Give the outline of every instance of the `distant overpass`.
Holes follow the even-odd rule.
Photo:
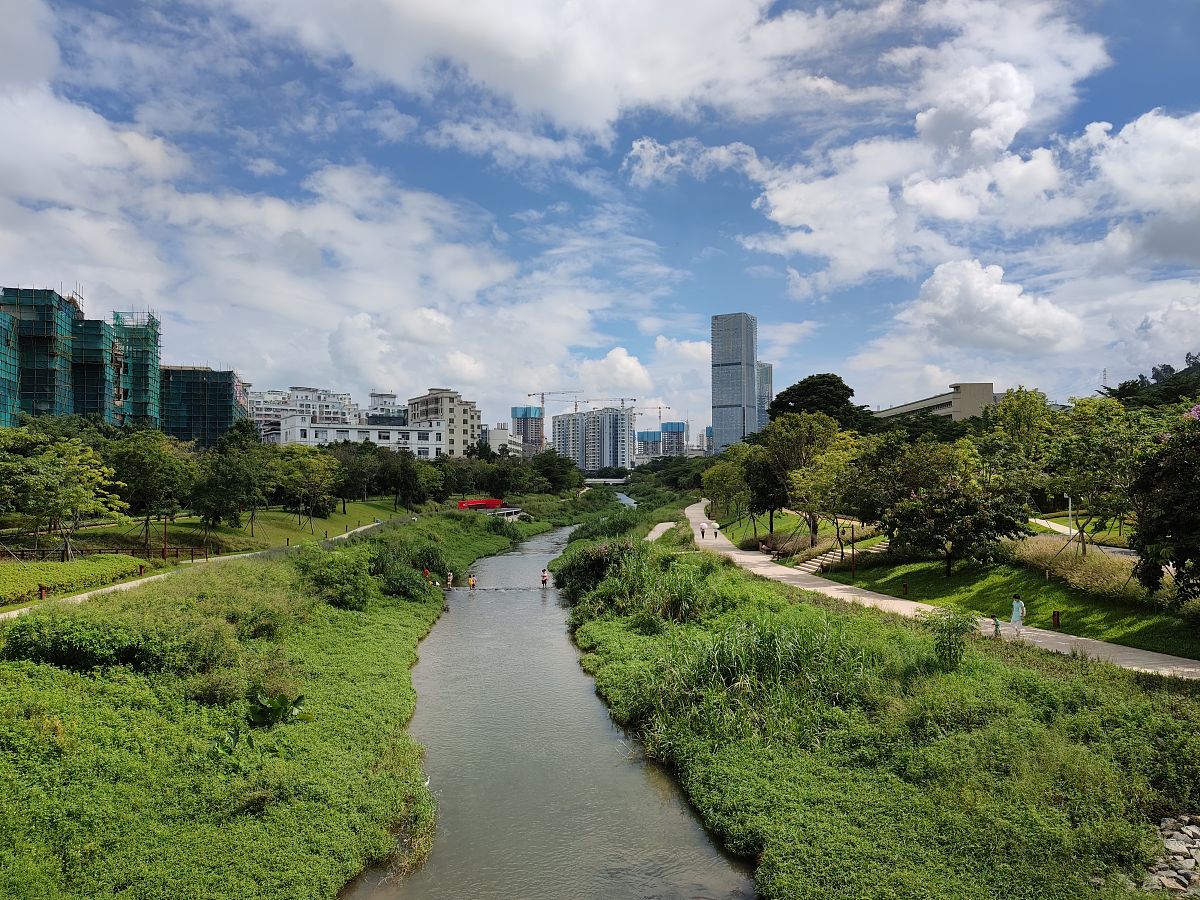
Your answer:
[[[602,485],[609,486],[624,485],[629,484],[629,476],[622,478],[585,478],[584,483],[589,486]]]

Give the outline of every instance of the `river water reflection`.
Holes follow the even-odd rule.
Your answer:
[[[519,550],[477,562],[478,591],[457,590],[448,595],[450,608],[419,647],[421,660],[412,674],[419,700],[409,733],[427,749],[425,766],[440,807],[433,853],[417,871],[390,882],[382,872],[368,872],[342,893],[349,900],[396,898],[503,898],[507,900],[586,898],[753,898],[749,868],[718,851],[670,777],[646,760],[610,718],[565,631],[566,610],[559,605],[556,590],[539,588],[539,571],[564,547],[567,532],[564,528],[525,543]]]

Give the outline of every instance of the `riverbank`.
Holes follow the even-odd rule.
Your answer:
[[[918,624],[753,578],[711,554],[665,553],[650,544],[619,541],[571,551],[557,566],[557,581],[572,595],[577,642],[615,719],[633,728],[651,754],[673,767],[693,803],[730,850],[757,859],[756,890],[766,898],[932,898],[944,900],[1021,896],[1051,899],[1128,897],[1121,876],[1139,880],[1158,851],[1152,820],[1200,807],[1200,692],[1194,684],[1155,678],[1005,642],[969,640],[960,666],[941,663],[932,636]]]
[[[416,701],[409,674],[417,644],[442,612],[442,591],[425,584],[422,568],[441,581],[449,568],[463,578],[475,558],[507,550],[526,536],[549,529],[548,523],[507,524],[471,513],[428,516],[334,550],[309,549],[293,558],[243,560],[182,572],[171,578],[71,607],[54,605],[31,612],[0,632],[0,828],[0,896],[19,898],[182,897],[231,898],[330,898],[368,863],[388,858],[401,868],[420,858],[432,841],[434,807],[421,770],[421,750],[404,731]]]

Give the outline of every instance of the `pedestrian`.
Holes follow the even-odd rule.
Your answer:
[[[719,524],[714,522],[713,525],[713,530],[714,540],[719,539]]]
[[[468,576],[468,585],[471,592],[475,591],[477,582],[474,574],[473,573]]]
[[[996,639],[1001,639],[1001,625],[1000,620],[997,614],[993,614],[991,618],[992,620],[992,637]]]
[[[707,522],[701,522],[699,528],[702,541],[705,537],[706,533]]]
[[[1019,594],[1014,594],[1012,597],[1012,607],[1011,622],[1018,637],[1021,633],[1023,625],[1023,620],[1026,614],[1026,608]]]
[[[428,582],[430,579],[430,571],[427,567],[423,567],[423,576]]]
[[[543,568],[541,572],[541,586],[544,590],[548,586],[549,576],[548,568]]]
[[[446,577],[447,589],[449,590],[453,588],[454,572],[449,570]]]

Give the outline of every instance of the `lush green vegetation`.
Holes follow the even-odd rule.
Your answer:
[[[49,597],[81,592],[136,576],[146,564],[127,556],[116,554],[86,557],[67,562],[0,563],[0,609],[39,599],[39,586],[46,588]]]
[[[400,869],[426,852],[432,839],[433,805],[420,770],[421,749],[403,731],[416,702],[409,675],[417,644],[443,608],[440,592],[427,586],[420,570],[464,572],[476,557],[506,549],[523,536],[550,527],[538,522],[516,525],[468,513],[449,513],[396,524],[367,539],[287,555],[190,569],[173,578],[73,606],[46,606],[0,630],[0,840],[0,896],[16,898],[167,897],[244,898],[330,898],[368,862],[391,858]]]
[[[671,765],[707,823],[733,851],[757,860],[756,889],[765,898],[909,898],[961,900],[1025,897],[1045,900],[1126,897],[1121,872],[1137,878],[1155,851],[1152,818],[1200,804],[1200,686],[1157,679],[1013,644],[969,638],[961,661],[952,642],[916,624],[753,578],[709,554],[676,554],[634,540],[575,546],[559,563],[555,578],[576,604],[571,617],[584,662],[617,720],[635,729],[651,755]]]
[[[973,565],[961,567],[949,577],[944,576],[944,566],[935,561],[919,561],[875,566],[870,558],[862,558],[855,578],[844,567],[824,577],[896,597],[1009,619],[1012,594],[1019,593],[1027,607],[1026,624],[1034,627],[1051,629],[1053,610],[1061,612],[1061,632],[1148,650],[1200,659],[1200,635],[1177,614],[1073,587],[1056,577],[1047,580],[1043,571],[1012,564]],[[1127,582],[1130,565],[1123,568]]]

